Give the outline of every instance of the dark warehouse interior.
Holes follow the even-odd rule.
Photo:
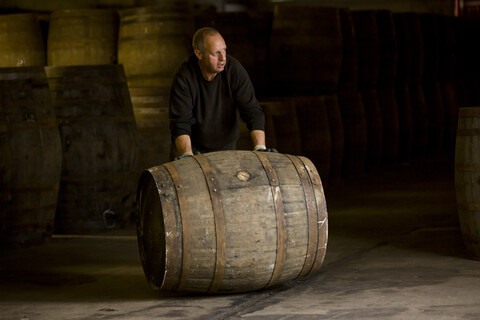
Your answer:
[[[75,319],[366,319],[479,319],[480,307],[480,0],[95,0],[0,0],[0,320]],[[238,60],[247,72],[265,119],[266,150],[257,151],[246,123],[241,121],[236,150],[209,152],[173,160],[169,105],[173,74],[192,52],[192,37],[200,27],[216,28],[225,40],[228,54]]]

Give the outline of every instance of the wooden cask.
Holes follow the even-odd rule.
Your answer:
[[[44,67],[14,67],[14,68],[0,68],[0,93],[1,109],[5,117],[7,140],[7,152],[1,155],[4,160],[8,203],[6,207],[7,214],[3,237],[5,243],[31,243],[43,241],[52,234],[59,190],[62,156],[59,131],[46,77]]]
[[[307,158],[276,153],[244,151],[219,151],[195,156],[161,165],[144,172],[139,181],[137,226],[140,255],[146,277],[153,287],[165,291],[216,293],[228,293],[252,291],[270,287],[287,280],[315,273],[320,269],[326,252],[328,220],[326,204],[321,180],[314,166]]]
[[[0,67],[35,66],[45,66],[45,48],[39,23],[37,19],[37,15],[33,13],[23,13],[19,14],[14,14],[0,15]]]
[[[149,86],[158,87],[170,87],[172,78],[174,72],[186,58],[189,52],[192,52],[191,40],[194,33],[194,20],[187,6],[177,5],[167,5],[161,6],[143,7],[121,10],[120,15],[118,46],[118,63],[124,66],[128,86],[135,87]]]
[[[45,67],[52,94],[62,142],[63,160],[60,191],[55,226],[55,233],[66,233],[79,234],[99,232],[122,226],[129,222],[133,209],[136,183],[134,183],[136,175],[137,135],[134,115],[122,65],[99,65],[97,66],[79,66]]]
[[[138,139],[138,163],[139,174],[146,169],[169,161],[170,154],[171,136],[169,125],[169,106],[168,102],[169,96],[169,92],[166,88],[156,87],[130,87],[129,90],[137,129]]]
[[[460,108],[458,118],[458,126],[456,138],[455,161],[455,184],[458,214],[467,254],[471,259],[480,260],[480,107],[469,107],[465,108]]]
[[[116,63],[117,53],[118,23],[118,14],[115,10],[103,9],[77,9],[73,10],[67,10],[55,11],[50,15],[48,35],[47,52],[47,64],[51,66],[96,65],[111,64]]]

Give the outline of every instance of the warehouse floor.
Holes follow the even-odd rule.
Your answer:
[[[359,178],[344,180],[327,186],[326,195],[329,214],[329,241],[325,261],[319,273],[285,283],[272,289],[244,294],[212,296],[163,293],[151,290],[145,279],[139,258],[134,227],[91,237],[55,236],[48,243],[31,247],[3,250],[0,259],[0,320],[85,319],[345,319],[480,319],[480,261],[469,260],[465,255],[456,211],[452,160],[442,156],[416,160],[408,164],[400,164],[390,168],[377,168]]]

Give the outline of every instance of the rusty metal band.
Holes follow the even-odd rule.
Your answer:
[[[309,273],[313,266],[313,262],[315,261],[318,237],[317,220],[317,210],[315,196],[311,183],[308,176],[307,170],[304,165],[298,157],[291,155],[287,155],[293,164],[299,176],[302,189],[303,189],[307,213],[308,227],[308,238],[307,251],[304,265],[299,275],[299,276],[303,276]]]
[[[165,166],[158,166],[149,170],[155,178],[158,192],[161,203],[163,219],[165,231],[165,246],[167,249],[165,253],[165,271],[161,288],[163,290],[173,291],[178,287],[179,281],[179,276],[181,272],[180,264],[177,262],[181,261],[178,253],[182,250],[181,247],[183,235],[182,234],[177,226],[177,220],[175,212],[174,199],[176,193],[173,181],[168,177],[170,176]],[[179,221],[178,226],[181,227],[181,221]]]
[[[320,176],[316,170],[314,164],[308,159],[304,157],[298,157],[302,162],[305,168],[314,191],[317,211],[317,222],[316,222],[318,230],[317,237],[318,235],[317,249],[314,262],[310,273],[314,273],[319,270],[324,260],[327,246],[328,236],[328,216],[325,198],[324,196],[323,187]]]
[[[188,235],[190,235],[190,229],[188,217],[188,210],[186,197],[181,180],[177,171],[175,167],[172,163],[166,163],[162,165],[167,169],[174,184],[175,189],[179,208],[182,228],[182,234],[184,235],[182,241],[182,266],[180,274],[180,279],[178,289],[181,290],[186,287],[186,282],[189,274],[190,266],[190,240]]]
[[[272,286],[277,283],[282,274],[286,258],[286,225],[282,195],[280,190],[278,177],[272,165],[265,154],[261,152],[256,151],[253,153],[257,156],[265,170],[272,190],[276,218],[277,236],[277,249],[274,269],[270,280],[266,287]]]
[[[222,284],[225,270],[226,258],[226,246],[225,225],[225,221],[223,209],[219,193],[218,182],[207,159],[201,155],[197,155],[193,157],[196,160],[204,174],[210,196],[214,218],[216,241],[216,257],[214,274],[212,282],[208,292],[215,292],[219,290]]]

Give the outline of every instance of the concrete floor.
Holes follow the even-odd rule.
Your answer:
[[[328,187],[326,191],[330,227],[328,248],[325,261],[319,273],[281,284],[273,289],[243,294],[214,296],[165,293],[151,290],[146,281],[139,258],[134,227],[92,237],[54,237],[46,244],[25,248],[3,250],[0,259],[0,320],[85,319],[379,319],[480,319],[480,262],[466,258],[456,211],[452,161],[443,158],[417,160],[409,164],[371,171],[361,178],[344,180]]]

